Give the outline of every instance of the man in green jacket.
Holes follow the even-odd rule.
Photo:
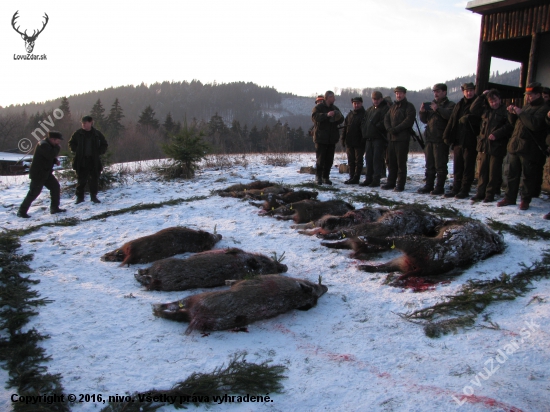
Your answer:
[[[449,147],[443,140],[443,134],[453,110],[455,103],[451,101],[447,98],[447,84],[438,83],[433,86],[434,99],[429,105],[423,103],[420,108],[419,113],[420,121],[426,124],[425,136],[426,184],[416,192],[423,194],[429,193],[433,195],[440,195],[444,194],[444,186],[447,176],[448,170],[447,166],[449,153]],[[437,175],[437,181],[434,186]]]
[[[353,110],[349,112],[345,119],[341,137],[342,145],[346,148],[346,152],[348,160],[350,178],[343,183],[347,184],[358,184],[361,176],[363,165],[363,157],[365,150],[365,142],[362,137],[361,125],[365,114],[365,110],[363,106],[363,101],[362,97],[355,97],[351,99]]]
[[[542,174],[545,158],[547,127],[545,121],[548,106],[544,102],[542,95],[543,87],[538,83],[530,83],[525,92],[527,103],[522,109],[513,105],[507,106],[509,123],[515,127],[507,146],[509,162],[508,179],[508,184],[504,198],[496,204],[500,207],[516,204],[516,199],[519,191],[521,196],[519,210],[527,210],[533,197],[537,192],[537,184],[540,180],[537,174]]]
[[[407,88],[399,86],[394,89],[396,100],[389,110],[386,114],[384,120],[384,125],[387,131],[388,141],[387,155],[388,159],[388,177],[385,185],[381,185],[381,189],[386,190],[392,189],[397,192],[403,192],[405,186],[407,174],[407,158],[409,150],[409,143],[411,136],[411,132],[416,116],[416,111],[413,104],[407,101],[406,96]]]
[[[381,178],[385,173],[385,158],[387,143],[387,133],[384,124],[385,116],[389,110],[390,106],[380,91],[372,91],[371,98],[373,105],[367,109],[362,122],[362,137],[365,142],[365,156],[366,174],[365,179],[359,186],[379,187]]]
[[[101,203],[97,197],[99,177],[103,168],[101,161],[100,156],[106,153],[108,146],[107,142],[103,134],[98,130],[93,127],[93,118],[85,115],[82,119],[82,128],[76,131],[72,136],[68,143],[71,150],[75,155],[73,162],[73,170],[75,170],[77,175],[76,200],[76,204],[84,202],[84,192],[86,184],[88,183],[92,202],[97,203]]]
[[[453,190],[443,195],[446,197],[454,197],[458,199],[465,199],[469,194],[471,186],[475,176],[475,172],[477,137],[480,125],[480,116],[473,115],[470,108],[476,97],[475,92],[475,85],[470,82],[461,85],[461,89],[463,93],[463,98],[455,105],[450,118],[444,131],[443,138],[444,143],[452,147],[453,153],[453,173],[454,177],[453,186]]]
[[[476,194],[470,199],[474,202],[483,201],[484,203],[493,202],[495,199],[495,195],[500,193],[500,189],[502,185],[502,166],[504,158],[506,154],[506,146],[511,135],[513,128],[508,121],[506,108],[504,103],[502,102],[500,92],[496,89],[487,90],[473,102],[470,108],[471,115],[481,116],[481,125],[476,147],[478,154],[479,168],[478,172],[479,174]]]
[[[50,203],[50,213],[55,214],[65,212],[65,210],[60,208],[60,187],[59,183],[53,174],[53,166],[61,164],[57,158],[60,150],[60,143],[63,139],[61,133],[54,131],[50,131],[46,137],[37,144],[29,172],[30,182],[30,188],[17,213],[17,216],[23,218],[31,218],[27,213],[32,203],[40,194],[44,186],[50,191],[51,200]]]
[[[335,146],[339,139],[339,134],[338,125],[344,121],[344,117],[339,108],[334,105],[335,99],[335,94],[331,91],[325,93],[325,100],[314,107],[312,114],[312,120],[314,123],[314,135],[313,140],[315,144],[317,161],[316,164],[316,180],[319,185],[325,184],[332,185],[332,183],[329,179],[330,173],[334,158]]]

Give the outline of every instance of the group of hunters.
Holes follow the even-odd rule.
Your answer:
[[[497,89],[487,90],[477,97],[473,83],[462,83],[463,98],[456,104],[447,98],[447,84],[437,83],[433,88],[434,100],[419,107],[419,120],[425,124],[425,184],[417,193],[467,199],[476,174],[476,158],[478,166],[477,190],[470,199],[474,202],[494,202],[501,189],[503,160],[508,155],[507,187],[503,198],[496,204],[500,207],[514,205],[519,191],[520,197],[519,210],[527,210],[533,197],[539,197],[543,180],[543,170],[550,144],[550,89],[542,87],[540,83],[530,83],[525,92],[526,103],[523,109],[513,105],[506,107]],[[351,98],[353,108],[345,118],[335,103],[335,94],[330,91],[318,97],[312,113],[313,127],[312,132],[316,150],[316,184],[332,184],[329,177],[334,158],[335,146],[340,139],[347,152],[350,179],[343,183],[404,192],[407,175],[407,161],[410,140],[417,113],[413,104],[407,101],[405,87],[399,86],[394,89],[395,102],[384,98],[379,90],[372,92],[372,106],[365,110],[362,97]],[[100,156],[107,151],[108,144],[103,134],[94,127],[92,116],[83,116],[82,127],[71,136],[68,145],[74,154],[73,167],[77,175],[76,204],[83,203],[86,184],[88,184],[92,203],[98,203],[98,182],[102,167]],[[45,185],[51,194],[50,214],[66,212],[60,206],[60,185],[53,173],[54,166],[59,164],[58,156],[62,134],[51,130],[37,146],[30,169],[30,188],[17,213],[20,218],[29,218],[28,210]],[[444,187],[448,172],[447,167],[450,147],[453,151],[454,178],[452,189],[445,194]],[[364,181],[360,182],[363,166],[365,157],[366,173]],[[386,176],[386,165],[388,170],[386,182],[381,185],[381,178]],[[550,219],[550,212],[543,217]]]
[[[473,202],[493,202],[501,192],[504,158],[508,156],[507,186],[503,198],[495,204],[499,207],[515,205],[519,191],[520,197],[519,210],[527,210],[533,197],[540,195],[546,158],[550,152],[550,90],[539,83],[530,83],[525,91],[525,104],[522,108],[512,105],[506,106],[498,89],[485,90],[480,96],[476,95],[474,83],[465,83],[460,86],[464,97],[456,104],[447,98],[447,84],[437,83],[433,88],[434,101],[422,104],[419,109],[419,119],[424,124],[425,184],[416,193],[460,199],[468,198]],[[405,190],[410,137],[418,139],[413,129],[417,114],[414,105],[406,100],[406,87],[399,86],[394,89],[395,101],[384,97],[380,91],[371,92],[372,106],[365,110],[362,97],[351,98],[353,108],[345,118],[335,103],[335,94],[331,91],[317,97],[312,113],[313,127],[311,131],[316,149],[316,183],[331,185],[329,177],[336,145],[340,139],[347,152],[350,178],[343,183],[401,192]],[[454,180],[450,191],[446,192],[444,187],[448,172],[449,148],[453,151]],[[477,162],[477,189],[471,198],[470,191],[476,175]],[[364,157],[366,168],[365,179],[360,183]],[[381,178],[386,177],[387,166],[387,180],[381,185]],[[550,212],[543,217],[550,219]]]

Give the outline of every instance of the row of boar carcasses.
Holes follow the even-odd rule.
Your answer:
[[[155,305],[153,311],[156,316],[190,323],[187,332],[241,328],[255,321],[279,315],[293,309],[307,310],[315,305],[318,298],[328,290],[323,284],[281,275],[288,267],[273,258],[235,248],[210,250],[221,239],[222,235],[181,227],[173,227],[129,242],[102,257],[103,261],[119,261],[121,265],[154,262],[152,266],[138,270],[135,278],[149,290],[175,291],[218,286],[235,281],[229,290],[200,293],[175,302]],[[353,249],[352,258],[367,260],[372,253],[396,248],[404,252],[402,256],[380,265],[359,265],[360,269],[370,272],[397,271],[404,273],[395,284],[410,276],[435,276],[473,263],[505,249],[503,238],[483,223],[473,220],[445,220],[414,205],[404,206],[391,210],[383,208],[367,208],[357,209],[342,200],[316,201],[317,191],[296,191],[265,181],[257,181],[247,185],[235,185],[218,192],[220,196],[250,199],[251,203],[261,208],[260,214],[296,222],[293,228],[306,235],[314,235],[333,242],[322,242],[326,247]],[[177,259],[170,256],[188,252],[197,253],[186,259]]]

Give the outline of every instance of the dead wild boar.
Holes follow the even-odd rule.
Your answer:
[[[257,200],[265,200],[261,204],[253,202],[249,203],[253,205],[267,211],[272,210],[281,206],[299,202],[299,201],[306,200],[315,199],[319,193],[315,191],[310,191],[301,190],[297,191],[291,191],[286,193],[280,194],[276,194],[270,193],[257,197]]]
[[[303,223],[313,221],[319,219],[325,215],[343,215],[349,211],[355,209],[352,205],[342,200],[331,200],[322,202],[313,200],[304,200],[302,201],[282,206],[273,210],[265,212],[266,215],[274,216],[278,219],[285,220],[294,220],[295,223]]]
[[[306,280],[271,274],[272,275],[262,275],[249,279],[238,281],[229,290],[208,292],[190,296],[182,300],[170,303],[154,305],[153,311],[156,316],[183,322],[189,322],[189,326],[186,331],[187,334],[194,330],[205,331],[223,330],[242,327],[259,320],[271,318],[294,309],[307,310],[315,306],[319,297],[328,291],[325,285],[317,284]]]
[[[359,265],[359,269],[369,272],[384,272],[399,271],[404,274],[397,280],[402,280],[412,276],[436,276],[450,271],[454,269],[468,266],[497,253],[501,253],[505,248],[503,237],[481,222],[475,221],[448,221],[440,227],[435,237],[430,237],[419,235],[411,235],[382,238],[367,237],[367,242],[388,247],[394,247],[404,252],[404,254],[383,264],[375,265]]]
[[[310,236],[319,234],[323,235],[329,233],[337,231],[357,225],[362,223],[373,222],[377,220],[385,213],[389,212],[389,210],[385,208],[378,208],[367,207],[359,209],[352,210],[341,216],[326,215],[315,221],[307,223],[292,225],[291,228],[300,229],[298,232]]]
[[[211,249],[223,236],[219,234],[213,234],[200,230],[196,230],[184,227],[170,227],[151,235],[142,237],[128,242],[119,248],[102,256],[100,260],[111,262],[122,262],[120,266],[124,266],[126,264],[147,263],[186,252],[200,252]]]
[[[271,258],[261,254],[245,252],[237,248],[231,248],[208,251],[196,254],[186,259],[169,258],[156,261],[151,267],[144,269],[139,269],[135,276],[138,281],[150,290],[175,291],[181,291],[194,288],[205,288],[223,286],[226,280],[239,280],[251,275],[281,273],[287,271],[287,266],[278,262]]]
[[[237,197],[236,194],[237,193],[245,192],[250,190],[263,189],[268,187],[277,186],[277,184],[272,182],[266,181],[254,181],[247,184],[235,184],[228,187],[224,189],[217,191],[217,194],[223,197]]]
[[[409,205],[384,213],[376,222],[366,222],[346,229],[334,230],[330,233],[320,234],[317,236],[327,239],[346,239],[339,242],[321,242],[322,245],[330,248],[343,249],[351,249],[355,251],[351,256],[352,258],[363,259],[367,258],[368,254],[374,252],[386,249],[384,245],[373,245],[363,239],[366,237],[379,238],[383,239],[390,236],[419,235],[434,236],[439,225],[443,224],[444,220],[437,215],[423,211],[413,205]]]

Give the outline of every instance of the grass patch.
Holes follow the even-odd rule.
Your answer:
[[[193,373],[183,381],[176,383],[170,390],[153,390],[146,392],[137,392],[131,395],[132,402],[111,403],[100,412],[150,412],[170,403],[166,402],[149,400],[156,396],[159,400],[165,397],[174,397],[175,401],[172,406],[177,409],[186,409],[186,405],[193,403],[195,406],[199,406],[222,402],[225,396],[231,398],[230,394],[238,394],[232,402],[242,402],[245,396],[263,396],[265,402],[269,402],[269,393],[282,392],[283,387],[280,381],[285,378],[284,373],[287,367],[280,365],[269,365],[269,361],[265,361],[260,364],[250,363],[245,360],[246,353],[234,354],[227,367],[223,365],[208,373]]]
[[[534,281],[550,278],[550,251],[544,251],[541,260],[534,263],[530,266],[522,265],[523,269],[515,275],[511,276],[504,273],[497,278],[486,280],[469,280],[461,289],[457,295],[447,296],[444,301],[422,309],[398,315],[405,319],[417,323],[423,324],[425,333],[429,337],[434,338],[456,331],[460,328],[466,328],[473,325],[477,317],[486,307],[495,302],[513,300],[532,289],[530,285]]]
[[[493,219],[488,219],[489,221],[488,225],[495,231],[502,231],[510,233],[517,237],[521,239],[536,240],[541,239],[546,240],[550,240],[550,232],[542,229],[535,229],[524,224],[520,223],[513,226],[508,224],[497,221]]]
[[[45,223],[21,229],[15,229],[10,232],[17,236],[24,236],[34,232],[44,227],[51,227],[74,226],[82,222],[99,220],[128,213],[134,213],[143,210],[148,210],[160,208],[167,206],[174,206],[183,203],[207,199],[209,196],[195,196],[188,198],[171,199],[163,202],[155,203],[141,203],[122,209],[104,212],[85,219],[70,218],[57,220],[54,222]]]
[[[350,201],[358,203],[362,203],[366,206],[376,205],[392,207],[393,206],[401,206],[405,204],[404,202],[387,198],[381,197],[378,193],[374,192],[366,192],[368,193],[356,194],[351,194],[343,196]]]
[[[45,395],[56,395],[61,396],[63,389],[60,374],[49,374],[44,363],[52,360],[38,344],[49,337],[41,334],[33,328],[25,332],[21,331],[32,317],[38,314],[37,308],[52,302],[51,300],[40,298],[39,293],[30,288],[40,282],[26,277],[22,277],[19,273],[28,273],[32,271],[26,262],[32,260],[32,255],[19,255],[15,252],[20,246],[18,236],[11,231],[2,231],[0,237],[0,330],[5,331],[0,339],[0,362],[9,375],[5,389],[11,388],[21,397]],[[56,411],[62,412],[69,411],[69,407],[63,402],[54,403],[50,405],[46,403],[28,404],[20,402],[13,402],[13,411],[20,412]]]
[[[339,192],[340,190],[341,189],[328,185],[317,185],[316,183],[312,182],[303,182],[303,183],[292,185],[285,186],[285,187],[294,188],[308,188],[313,189],[320,192]]]

